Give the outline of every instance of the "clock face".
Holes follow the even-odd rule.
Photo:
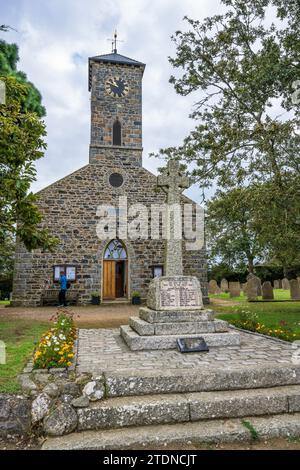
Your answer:
[[[129,89],[129,87],[125,80],[119,77],[112,77],[108,79],[107,80],[105,86],[106,93],[113,97],[117,98],[119,97],[123,97],[128,93]]]

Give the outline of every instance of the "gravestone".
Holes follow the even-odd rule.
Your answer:
[[[220,287],[221,285],[221,291],[227,293],[229,291],[229,287],[227,279],[223,278],[221,281]]]
[[[246,283],[242,283],[241,286],[241,288],[244,294],[246,295],[247,291],[247,281]]]
[[[257,294],[257,296],[261,296],[262,294],[261,286],[261,282],[260,278],[256,276],[252,273],[250,273],[247,277],[247,282],[251,279],[253,279],[255,284],[256,284]],[[253,288],[253,283],[252,286],[251,288]]]
[[[290,288],[290,284],[288,279],[287,278],[283,278],[285,279],[282,279],[282,289],[287,290],[291,289]]]
[[[274,280],[274,289],[281,289],[281,280]]]
[[[199,333],[208,346],[231,346],[240,344],[240,337],[238,333],[228,331],[228,324],[221,320],[215,320],[212,310],[205,310],[203,305],[200,282],[196,277],[183,275],[182,264],[182,248],[181,239],[176,239],[175,230],[179,220],[175,220],[174,212],[168,209],[169,215],[167,219],[168,226],[167,230],[170,235],[167,239],[165,260],[166,272],[164,276],[156,277],[150,282],[147,299],[147,306],[140,308],[139,317],[131,317],[128,325],[120,327],[120,334],[131,350],[177,349],[179,339],[199,340]],[[170,160],[162,175],[158,177],[158,186],[162,186],[167,194],[168,205],[180,204],[181,192],[190,185],[187,177],[181,175],[178,161]]]
[[[210,280],[208,284],[208,289],[210,294],[220,294],[221,292],[221,290],[218,285],[216,280]]]
[[[294,279],[289,281],[290,287],[290,291],[292,301],[293,300],[300,300],[300,285],[297,279]]]
[[[273,300],[274,298],[273,288],[271,282],[269,281],[267,281],[262,284],[262,296],[263,300]]]
[[[258,296],[257,281],[254,277],[250,277],[247,282],[247,297],[248,301],[256,301]]]
[[[229,287],[230,297],[239,297],[240,295],[241,286],[240,288],[240,282],[229,282]]]
[[[300,277],[297,277],[297,280],[300,286]]]

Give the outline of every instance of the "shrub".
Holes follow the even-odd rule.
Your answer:
[[[54,326],[44,334],[43,334],[39,343],[34,353],[34,368],[49,368],[68,367],[72,364],[72,360],[74,356],[73,350],[76,337],[76,329],[74,325],[73,313],[65,310],[57,313],[53,319],[54,321]]]
[[[140,298],[140,293],[137,291],[133,291],[132,294],[132,298]]]

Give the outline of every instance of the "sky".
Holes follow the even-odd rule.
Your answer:
[[[88,57],[111,52],[111,39],[116,28],[118,32],[118,38],[124,42],[118,42],[118,52],[146,64],[143,82],[143,166],[156,174],[162,161],[149,157],[150,152],[155,152],[164,147],[180,145],[185,137],[194,126],[193,121],[188,117],[193,105],[200,97],[199,91],[187,97],[178,96],[168,79],[173,71],[167,57],[175,55],[175,47],[171,40],[171,35],[177,30],[188,29],[182,18],[186,15],[194,19],[199,19],[223,12],[220,0],[28,0],[0,0],[1,24],[9,25],[16,30],[0,34],[0,38],[18,44],[20,57],[18,69],[24,71],[40,91],[47,111],[45,120],[48,134],[46,139],[48,147],[44,158],[37,162],[37,180],[33,185],[33,190],[37,191],[88,163],[90,132],[90,95],[88,91]],[[200,202],[203,189],[192,187],[186,194]]]

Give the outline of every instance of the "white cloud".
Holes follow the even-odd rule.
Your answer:
[[[174,46],[169,38],[176,30],[187,28],[182,20],[184,14],[197,19],[220,12],[220,0],[116,0],[112,2],[108,0],[54,0],[50,2],[37,0],[12,0],[8,3],[1,0],[1,22],[13,26],[18,32],[2,33],[5,40],[18,43],[20,51],[20,61],[19,68],[27,73],[29,79],[34,82],[42,94],[47,111],[46,121],[48,133],[47,139],[48,147],[45,157],[37,163],[38,179],[33,188],[37,190],[82,166],[88,162],[88,151],[90,132],[90,106],[88,88],[88,56],[110,52],[110,43],[107,39],[112,36],[114,29],[118,29],[120,39],[124,41],[118,44],[119,51],[123,54],[146,63],[143,85],[143,116],[144,166],[153,171],[162,163],[148,157],[149,152],[158,151],[160,147],[179,145],[194,124],[188,117],[195,97],[182,97],[176,94],[172,86],[168,82],[172,69],[167,58],[174,53]]]

